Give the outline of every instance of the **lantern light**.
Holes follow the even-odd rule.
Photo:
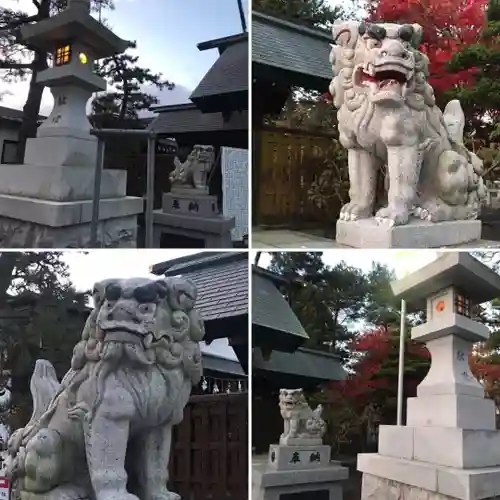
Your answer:
[[[68,64],[71,60],[71,46],[69,45],[65,45],[65,46],[57,48],[55,56],[55,66],[60,66]]]
[[[81,64],[85,64],[84,65],[88,63],[88,58],[86,54],[82,52],[82,53],[79,54],[79,59]]]

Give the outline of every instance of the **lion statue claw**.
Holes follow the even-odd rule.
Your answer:
[[[167,489],[172,427],[181,421],[193,385],[198,384],[202,374],[200,343],[204,336],[204,323],[194,308],[197,292],[193,283],[180,277],[155,281],[142,278],[103,281],[94,285],[94,308],[87,320],[80,342],[75,346],[70,369],[59,385],[51,363],[43,360],[37,361],[31,383],[34,405],[33,415],[26,427],[17,430],[11,437],[8,444],[7,474],[23,500],[180,500],[180,496]]]
[[[350,201],[341,208],[339,219],[347,221],[373,217],[374,211],[378,171],[386,166],[387,205],[376,212],[375,217],[379,222],[394,225],[406,225],[412,216],[432,222],[455,220],[476,219],[486,194],[483,179],[482,161],[462,144],[465,119],[459,100],[450,101],[443,112],[436,106],[433,89],[428,83],[428,58],[418,49],[422,36],[422,26],[408,24],[343,22],[333,26],[334,43],[331,47],[330,60],[335,75],[329,88],[334,104],[338,109],[339,138],[342,145],[348,150],[349,190]]]

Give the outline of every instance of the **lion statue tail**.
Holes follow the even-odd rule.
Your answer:
[[[10,438],[7,445],[8,453],[6,464],[6,475],[12,480],[23,475],[24,470],[25,446],[27,442],[38,430],[42,425],[42,420],[50,409],[51,403],[58,395],[61,386],[57,378],[55,370],[52,364],[46,360],[41,359],[36,361],[30,384],[30,388],[33,401],[33,412],[29,422],[24,428],[17,429]]]
[[[484,172],[483,167],[483,161],[473,152],[468,150],[464,144],[464,138],[465,116],[459,100],[455,99],[448,102],[443,112],[443,122],[454,150],[467,158],[468,162],[467,171],[468,175],[467,184],[468,197],[464,209],[467,213],[461,214],[463,218],[476,218],[487,195],[486,188],[482,177]]]

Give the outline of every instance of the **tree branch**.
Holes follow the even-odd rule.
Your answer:
[[[40,9],[41,7],[41,6],[40,2],[36,0],[32,0],[32,3],[37,7],[35,8]]]

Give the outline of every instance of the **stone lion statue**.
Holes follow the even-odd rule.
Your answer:
[[[433,89],[428,83],[428,58],[418,49],[422,36],[422,27],[416,24],[404,25],[385,23],[368,24],[355,22],[343,22],[334,26],[330,60],[335,75],[329,89],[338,112],[340,141],[348,150],[348,164],[350,183],[350,202],[341,208],[340,220],[354,220],[373,216],[378,169],[385,165],[387,169],[386,183],[388,204],[375,214],[377,218],[398,226],[408,223],[410,215],[434,222],[477,218],[482,200],[487,196],[482,179],[482,161],[473,153],[467,150],[463,143],[464,115],[458,100],[448,102],[443,114],[436,105]]]
[[[32,381],[34,408],[30,422],[11,436],[8,445],[7,473],[23,500],[174,500],[180,497],[167,489],[172,426],[180,422],[193,385],[198,383],[202,374],[200,342],[204,336],[204,323],[194,307],[198,291],[193,283],[185,279],[172,278],[155,281],[142,278],[105,280],[96,284],[93,292],[94,308],[87,321],[80,342],[75,346],[70,369],[59,385],[51,363],[43,360],[37,361]]]
[[[205,190],[207,186],[208,176],[215,160],[215,155],[213,146],[195,145],[185,162],[181,162],[177,156],[174,160],[175,169],[170,176],[170,180],[175,187],[175,185]]]
[[[321,417],[323,409],[320,404],[313,412],[306,400],[302,389],[280,389],[279,402],[280,412],[284,422],[284,431],[280,437],[280,444],[284,445],[288,445],[300,442],[300,443],[321,444],[323,436],[326,430],[326,424]]]

